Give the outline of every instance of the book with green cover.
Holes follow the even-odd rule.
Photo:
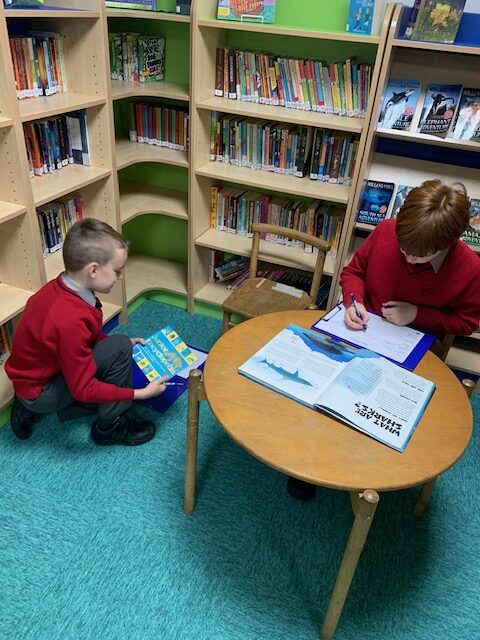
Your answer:
[[[463,13],[466,0],[422,0],[416,20],[411,39],[431,42],[454,43]]]

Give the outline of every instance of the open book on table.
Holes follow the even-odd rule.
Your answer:
[[[403,451],[412,435],[435,389],[434,383],[404,369],[373,352],[366,349],[359,349],[291,323],[272,339],[246,362],[239,367],[239,373],[265,386],[313,409],[325,412],[398,451]]]
[[[435,336],[406,326],[400,326],[390,323],[382,317],[369,312],[369,320],[366,331],[360,331],[349,328],[344,321],[345,309],[344,304],[338,304],[311,327],[349,344],[359,347],[367,348],[401,366],[412,371],[435,340]]]

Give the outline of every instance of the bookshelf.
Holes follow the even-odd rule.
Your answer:
[[[318,200],[341,207],[345,212],[340,247],[345,243],[346,221],[352,210],[351,204],[366,139],[369,114],[363,119],[247,102],[214,96],[217,47],[273,53],[292,57],[322,59],[333,62],[352,56],[374,65],[370,92],[375,93],[387,30],[390,21],[391,7],[387,11],[381,35],[365,37],[343,32],[343,16],[334,15],[322,6],[312,15],[311,4],[303,0],[295,4],[278,2],[276,23],[264,25],[216,20],[217,0],[197,0],[192,7],[192,52],[193,68],[191,98],[190,198],[191,202],[189,279],[190,307],[193,311],[197,302],[220,305],[228,294],[225,284],[208,282],[208,263],[210,249],[240,255],[250,255],[251,240],[240,235],[227,233],[210,228],[211,185],[248,188],[264,193]],[[211,115],[213,111],[292,125],[302,125],[352,134],[359,140],[358,154],[351,186],[319,181],[240,167],[209,160]],[[259,259],[307,272],[313,272],[313,256],[292,247],[263,243]],[[337,278],[338,260],[328,256],[323,274]]]
[[[115,183],[113,173],[113,122],[108,104],[107,59],[104,44],[104,5],[100,0],[52,0],[49,5],[59,9],[6,9],[0,5],[0,194],[0,325],[10,320],[17,321],[31,295],[50,279],[57,276],[63,269],[61,251],[43,257],[36,207],[64,196],[81,195],[84,201],[86,215],[99,218],[118,228],[120,222],[117,216]],[[61,115],[79,109],[86,109],[92,166],[71,165],[47,175],[30,179],[23,129],[23,124]],[[13,68],[8,37],[26,33],[29,29],[59,33],[62,37],[63,60],[68,91],[52,96],[17,100]],[[120,313],[125,306],[124,285],[119,284],[108,297],[102,297],[105,321]],[[12,398],[12,388],[1,366],[0,371],[0,411]]]
[[[118,181],[118,204],[122,231],[130,244],[130,256],[125,269],[126,295],[127,304],[147,291],[158,291],[175,294],[188,300],[188,239],[189,213],[188,190],[189,152],[129,141],[126,113],[129,102],[144,102],[188,109],[190,98],[190,17],[173,13],[107,8],[108,33],[134,32],[145,35],[165,37],[165,76],[162,81],[145,83],[110,80],[111,106],[115,123],[115,171]]]
[[[470,197],[480,198],[480,144],[474,142],[444,138],[416,132],[425,95],[426,87],[429,83],[462,84],[468,87],[478,87],[478,67],[480,59],[480,41],[476,42],[480,28],[480,14],[464,14],[455,44],[446,44],[419,42],[402,39],[399,34],[403,34],[409,9],[396,4],[388,34],[378,88],[372,108],[365,153],[352,201],[353,214],[349,217],[345,236],[346,241],[340,256],[342,266],[347,263],[367,232],[372,230],[374,226],[358,223],[355,219],[361,195],[363,179],[369,179],[394,182],[398,184],[416,186],[429,179],[438,178],[447,183],[459,181],[465,184]],[[377,128],[384,93],[390,78],[422,80],[422,88],[410,131],[400,131]],[[458,369],[480,374],[479,340],[473,338],[456,338],[447,358],[447,363]],[[335,295],[339,293],[339,272],[335,283]]]

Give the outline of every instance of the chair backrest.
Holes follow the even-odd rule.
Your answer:
[[[253,223],[252,228],[253,234],[249,278],[255,278],[257,273],[258,258],[260,245],[260,234],[273,234],[285,238],[297,240],[318,249],[317,256],[313,273],[312,283],[309,295],[313,303],[316,301],[321,281],[326,254],[330,247],[329,243],[312,235],[284,227],[262,223]]]

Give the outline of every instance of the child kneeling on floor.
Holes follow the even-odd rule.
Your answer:
[[[63,247],[65,271],[44,286],[29,299],[13,337],[12,352],[5,365],[6,372],[13,384],[15,394],[11,416],[11,427],[17,438],[26,439],[32,435],[34,423],[40,415],[57,412],[60,421],[97,412],[91,427],[91,437],[96,444],[112,444],[139,445],[147,442],[156,434],[153,422],[137,420],[127,414],[133,400],[142,400],[156,396],[165,391],[164,378],[152,382],[142,389],[132,389],[132,346],[145,340],[118,334],[107,336],[102,330],[102,307],[95,293],[107,294],[122,275],[128,255],[128,247],[122,236],[106,223],[88,218],[74,224],[66,235]]]

